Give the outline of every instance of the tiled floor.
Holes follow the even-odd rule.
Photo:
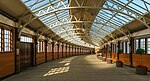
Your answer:
[[[115,64],[108,64],[105,62],[100,61],[102,60],[96,59],[98,58],[94,55],[83,55],[81,56],[77,56],[61,59],[56,60],[39,65],[35,67],[30,68],[27,70],[16,75],[14,75],[6,79],[3,80],[6,81],[150,81],[150,76],[149,72],[148,75],[143,75],[145,76],[135,74],[135,70],[134,68],[126,67],[126,66],[122,68],[116,67],[115,68]]]

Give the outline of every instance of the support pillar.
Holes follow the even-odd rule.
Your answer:
[[[131,68],[133,65],[133,58],[132,60],[133,57],[132,56],[134,52],[134,38],[132,37],[130,37],[130,44],[129,45],[130,49],[130,53],[129,58]]]
[[[52,42],[52,60],[54,60],[54,42]]]
[[[47,40],[43,41],[45,42],[45,62],[47,62]]]
[[[110,58],[112,58],[112,44],[113,46],[112,42],[110,48],[111,51]]]
[[[118,41],[118,47],[117,45],[119,51],[120,49],[120,41]],[[117,50],[117,60],[119,60],[119,55]]]
[[[59,57],[59,44],[57,44],[57,57],[59,60],[60,55]]]
[[[74,46],[72,46],[72,56],[74,56]]]
[[[19,73],[20,71],[20,55],[18,54],[19,53],[20,49],[19,51],[20,41],[19,37],[18,39],[19,32],[18,34],[18,29],[16,27],[15,32],[15,36],[14,34],[15,42],[15,46],[14,44],[15,48],[15,73]],[[17,50],[18,52],[17,54]]]
[[[80,48],[80,54],[81,56],[81,52],[82,50],[80,46]]]
[[[68,53],[67,49],[67,45],[66,43],[65,50],[65,57],[67,57],[67,51]]]
[[[76,55],[76,48],[77,50],[76,45],[74,49],[75,49],[75,57]]]
[[[64,58],[64,45],[62,43],[62,52],[61,50],[62,54],[62,58]]]
[[[69,46],[68,53],[68,57],[70,57],[70,44]]]

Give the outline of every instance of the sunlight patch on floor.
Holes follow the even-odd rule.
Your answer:
[[[44,76],[49,76],[63,73],[68,72],[70,68],[70,63],[65,63],[64,66],[56,68],[53,68],[45,74],[42,76],[46,77]]]
[[[61,63],[69,63],[75,58],[79,56],[77,56],[73,57],[67,58],[62,61],[58,62]]]
[[[68,67],[64,67],[54,68],[49,71],[47,71],[49,72],[43,75],[45,78],[45,76],[49,76],[59,74],[64,73],[69,71],[70,66],[66,66]]]

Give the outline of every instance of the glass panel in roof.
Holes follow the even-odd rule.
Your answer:
[[[103,7],[98,13],[94,21],[94,22],[91,27],[91,31],[95,31],[104,36],[105,36],[116,29],[116,28],[120,27],[133,20],[135,18],[131,18],[131,16],[137,18],[141,17],[144,14],[148,12],[149,12],[150,8],[150,4],[149,0],[106,0],[106,1],[103,6]],[[44,15],[42,14],[44,14],[55,9],[62,8],[69,5],[68,4],[69,0],[63,0],[65,1],[59,0],[22,0],[25,4],[34,14],[34,15],[38,16],[41,21],[48,27],[49,27],[52,25],[56,25],[59,20],[59,22],[63,22],[64,18],[68,18],[69,21],[70,15],[70,10],[68,9],[62,10]],[[58,33],[58,31],[66,30],[71,29],[73,29],[74,25],[70,23],[67,23],[63,24],[53,28],[51,29],[55,32]],[[66,31],[65,34],[68,35],[68,33],[72,33],[72,35],[73,37],[75,32],[71,31]],[[93,34],[97,36],[99,34],[95,34],[95,32],[90,35],[93,36]],[[126,15],[124,14],[128,14],[128,16]],[[41,11],[40,13],[38,12]],[[58,4],[59,2],[59,6]],[[103,9],[104,8],[106,9]]]
[[[104,2],[103,8],[108,8],[108,9],[108,10],[103,9],[99,11],[99,12],[94,21],[96,21],[102,24],[102,26],[100,25],[95,25],[98,26],[99,28],[103,28],[99,31],[101,32],[99,33],[104,32],[106,33],[105,29],[106,30],[112,31],[116,29],[113,28],[116,28],[120,27],[133,20],[134,19],[129,16],[135,17],[136,18],[141,16],[148,12],[150,7],[149,7],[150,5],[148,1],[149,0],[123,0],[124,1],[120,0],[106,0],[105,4]],[[95,26],[94,28],[95,23],[92,24],[91,29],[97,28]],[[114,11],[110,11],[109,9],[111,9],[112,10],[116,10]],[[130,15],[130,16],[124,15],[126,14]],[[113,27],[112,29],[111,27],[112,25]],[[102,35],[106,35],[108,34],[104,34]],[[143,1],[144,1],[146,2],[144,3]],[[122,14],[123,13],[125,14]],[[105,30],[102,30],[103,29]]]

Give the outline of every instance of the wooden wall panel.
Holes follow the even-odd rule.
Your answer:
[[[140,55],[138,54],[133,54],[133,66],[141,65],[140,64]]]
[[[52,44],[48,44],[48,47],[47,51],[48,49],[47,54],[47,61],[51,61],[52,59]]]
[[[62,58],[62,46],[60,44],[59,49],[59,58]]]
[[[73,47],[73,55],[75,55],[75,47]]]
[[[150,71],[150,55],[148,54],[143,54],[142,57],[142,61],[143,65],[147,66]]]
[[[67,57],[71,56],[70,55],[70,48],[68,46],[67,50],[68,49],[67,53]]]
[[[117,59],[117,54],[113,52],[112,53],[112,59],[115,63]]]
[[[148,67],[149,71],[150,69],[150,64],[149,59],[150,61],[150,55],[146,54],[143,54],[142,57],[142,64]],[[141,59],[140,54],[133,54],[133,66],[141,65],[141,64],[140,57]]]
[[[79,48],[77,48],[76,51],[76,55],[79,55]]]
[[[36,64],[40,64],[45,62],[45,52],[39,52],[41,53],[37,53],[36,56]]]
[[[65,58],[66,56],[67,50],[65,45],[64,47],[64,53],[63,54]]]
[[[83,55],[83,49],[81,49],[81,55]]]
[[[58,51],[57,53],[58,50],[57,45],[54,45],[54,59],[58,59]]]
[[[129,65],[130,63],[129,58],[129,54],[120,54],[119,56],[119,60],[122,60],[124,64]]]
[[[14,62],[15,64],[14,54],[12,53],[0,53],[0,78],[14,73],[15,71],[15,65]]]
[[[52,52],[47,52],[47,61],[51,61],[52,59]]]
[[[72,56],[74,56],[74,48],[72,46]]]
[[[75,48],[73,46],[72,53],[74,57],[75,54]]]
[[[81,54],[85,54],[85,50],[83,48],[83,53]]]
[[[72,51],[71,54],[72,52],[72,56],[74,56],[73,47],[72,46]]]
[[[73,56],[72,49],[72,47],[70,47],[70,56]]]

